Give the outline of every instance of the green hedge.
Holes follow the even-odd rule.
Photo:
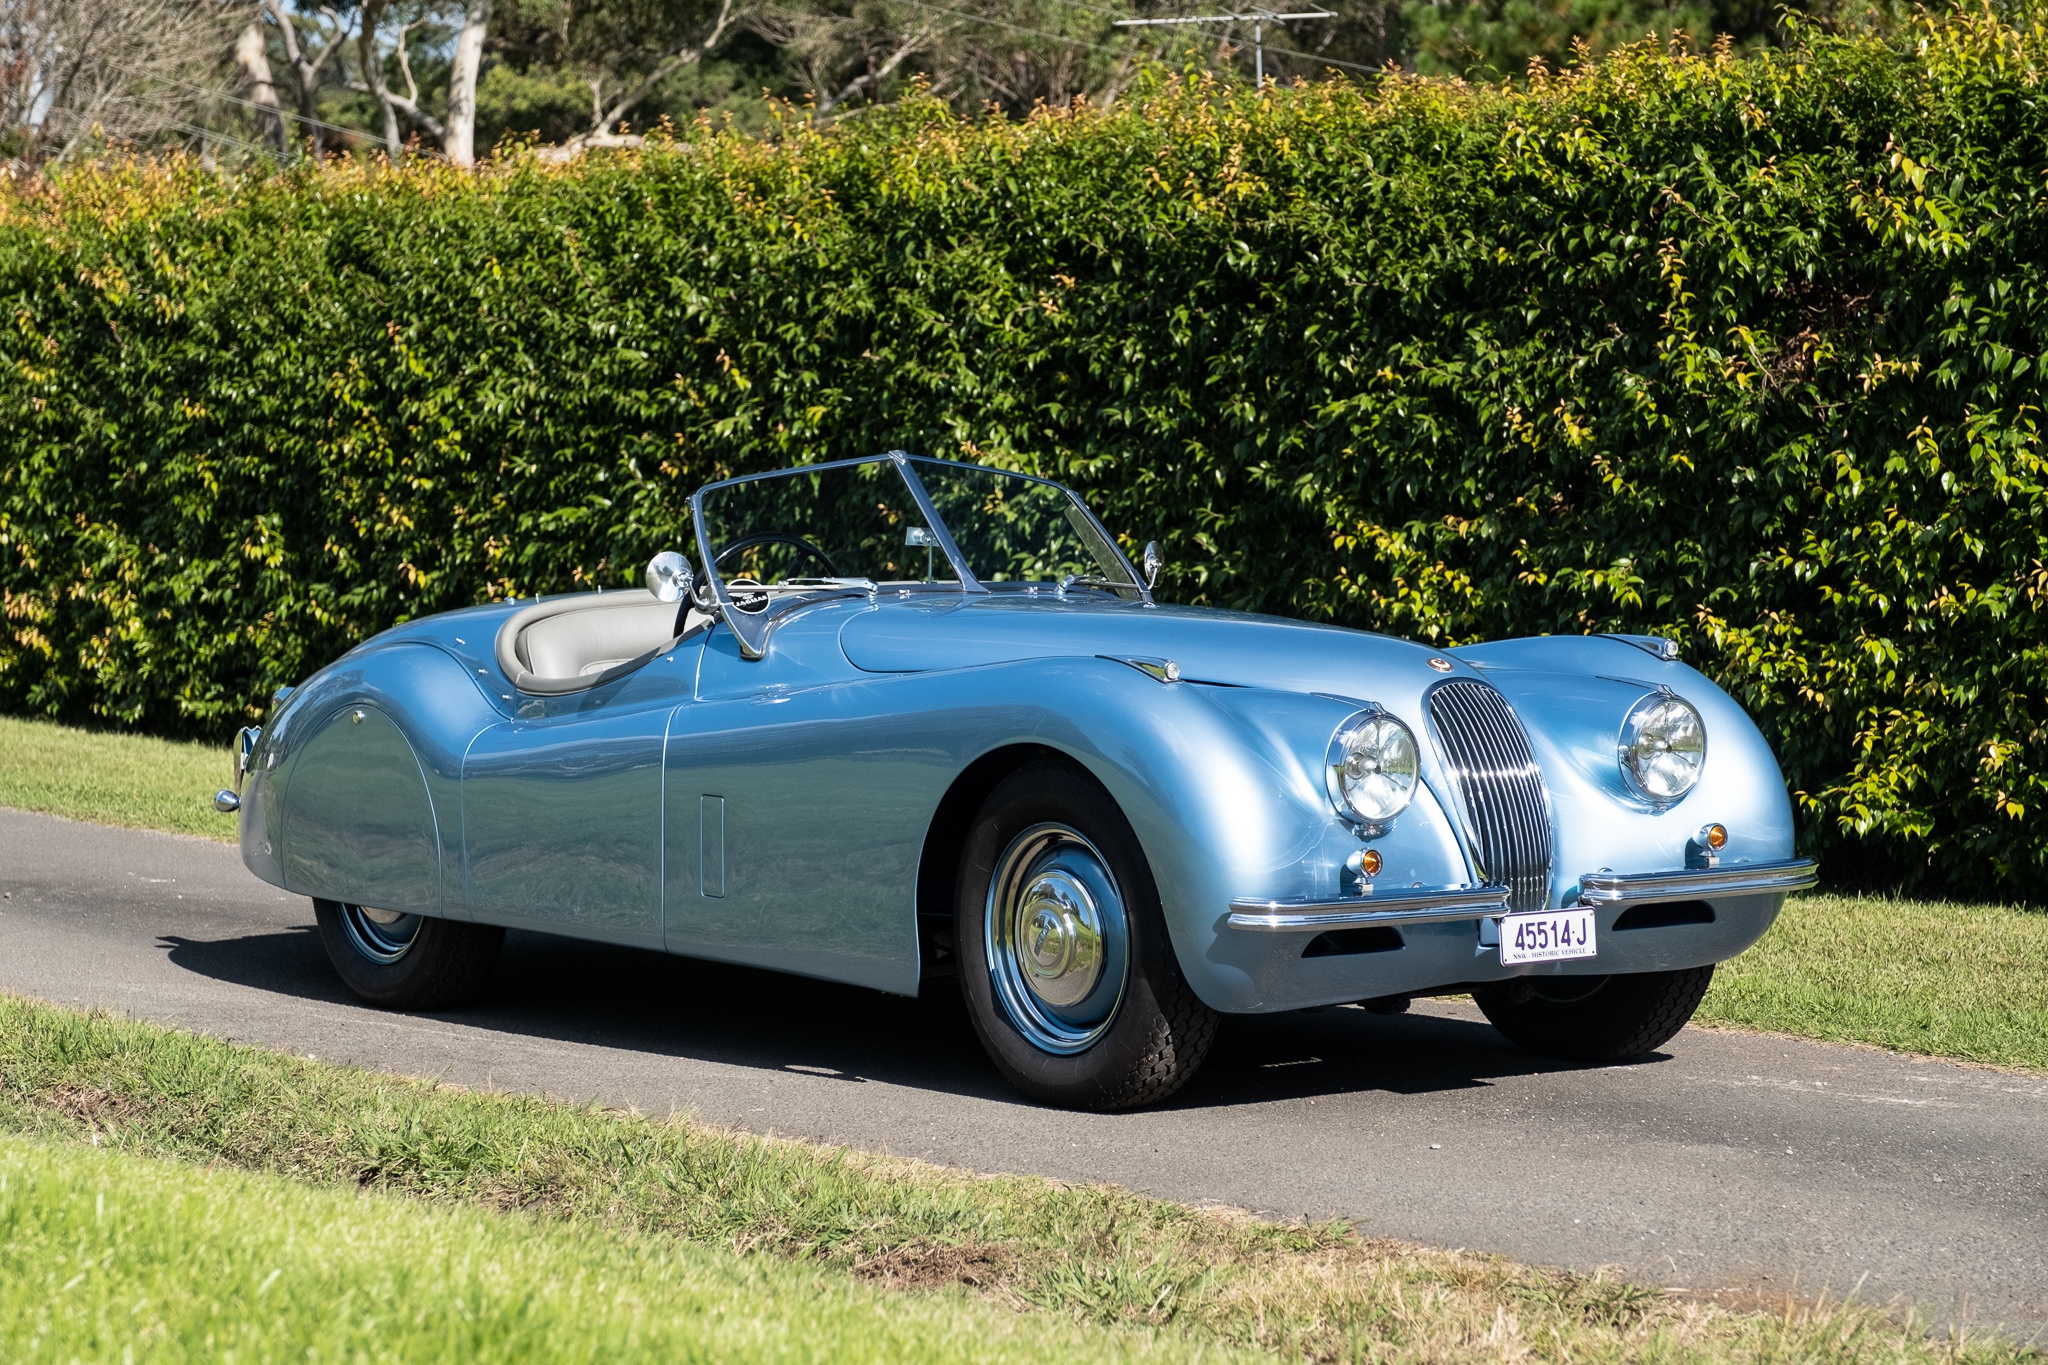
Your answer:
[[[1112,110],[967,124],[917,101],[818,135],[791,126],[764,143],[700,127],[641,151],[550,168],[517,156],[479,173],[341,166],[233,180],[174,166],[79,170],[6,205],[0,231],[6,425],[0,429],[0,709],[219,737],[268,695],[392,622],[498,595],[632,582],[651,551],[683,542],[686,494],[711,477],[898,446],[1044,471],[1086,490],[1113,529],[1169,546],[1168,597],[1326,619],[1436,641],[1606,629],[1667,632],[1753,710],[1780,750],[1811,846],[1836,878],[2029,897],[2048,855],[2042,796],[2048,764],[2041,390],[2048,32],[1982,15],[1932,21],[1895,43],[1804,34],[1790,52],[1739,59],[1639,48],[1513,92],[1417,81],[1250,92],[1163,76]]]

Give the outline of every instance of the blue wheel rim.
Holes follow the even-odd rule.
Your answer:
[[[422,916],[384,911],[352,904],[342,904],[340,916],[345,935],[354,949],[362,956],[376,963],[387,965],[398,962],[406,956],[414,945],[424,921]]]
[[[1053,822],[1032,826],[1014,838],[997,863],[984,908],[984,948],[992,989],[1001,1009],[1029,1044],[1048,1055],[1073,1055],[1094,1046],[1113,1024],[1127,987],[1130,958],[1128,916],[1120,888],[1100,850],[1070,826]]]

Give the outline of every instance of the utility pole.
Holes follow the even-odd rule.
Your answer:
[[[1262,39],[1263,23],[1268,22],[1339,17],[1333,12],[1321,11],[1280,14],[1268,11],[1259,11],[1251,14],[1230,14],[1159,19],[1139,19],[1115,21],[1115,26],[1147,26],[1251,21],[1254,25],[1255,73],[1257,86],[1263,89],[1263,52]]]

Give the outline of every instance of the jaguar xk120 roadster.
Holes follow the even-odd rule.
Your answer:
[[[1031,476],[896,453],[708,484],[692,497],[698,568],[675,550],[657,554],[639,588],[495,603],[410,622],[376,636],[277,698],[263,728],[242,731],[220,810],[239,813],[243,860],[262,879],[312,899],[325,945],[345,983],[368,1002],[413,1011],[453,1005],[479,989],[510,926],[909,992],[954,977],[992,1061],[1018,1089],[1047,1103],[1108,1110],[1159,1101],[1201,1064],[1222,1016],[1356,1003],[1394,1013],[1416,996],[1470,992],[1504,1035],[1530,1050],[1577,1059],[1623,1059],[1657,1049],[1691,1017],[1717,963],[1753,944],[1816,867],[1793,857],[1792,810],[1771,750],[1741,708],[1657,637],[1549,636],[1444,650],[1320,624],[1155,603],[1156,549],[1140,572],[1072,492]]]

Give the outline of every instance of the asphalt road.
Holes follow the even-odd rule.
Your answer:
[[[1685,1288],[1848,1293],[2029,1334],[2048,1327],[2048,1079],[1776,1038],[1688,1029],[1651,1060],[1625,1067],[1567,1068],[1515,1052],[1469,1006],[1422,1002],[1407,1016],[1383,1019],[1353,1008],[1228,1021],[1204,1072],[1167,1106],[1128,1115],[1083,1115],[1040,1109],[1013,1098],[981,1054],[955,993],[915,1001],[787,977],[527,934],[511,934],[496,986],[480,1006],[431,1018],[387,1014],[357,1006],[327,966],[308,903],[256,881],[229,846],[0,811],[0,987],[387,1070],[617,1104],[969,1167],[1113,1183],[1196,1204],[1221,1203],[1279,1216],[1346,1217],[1370,1233],[1581,1268],[1615,1264],[1644,1282]]]

